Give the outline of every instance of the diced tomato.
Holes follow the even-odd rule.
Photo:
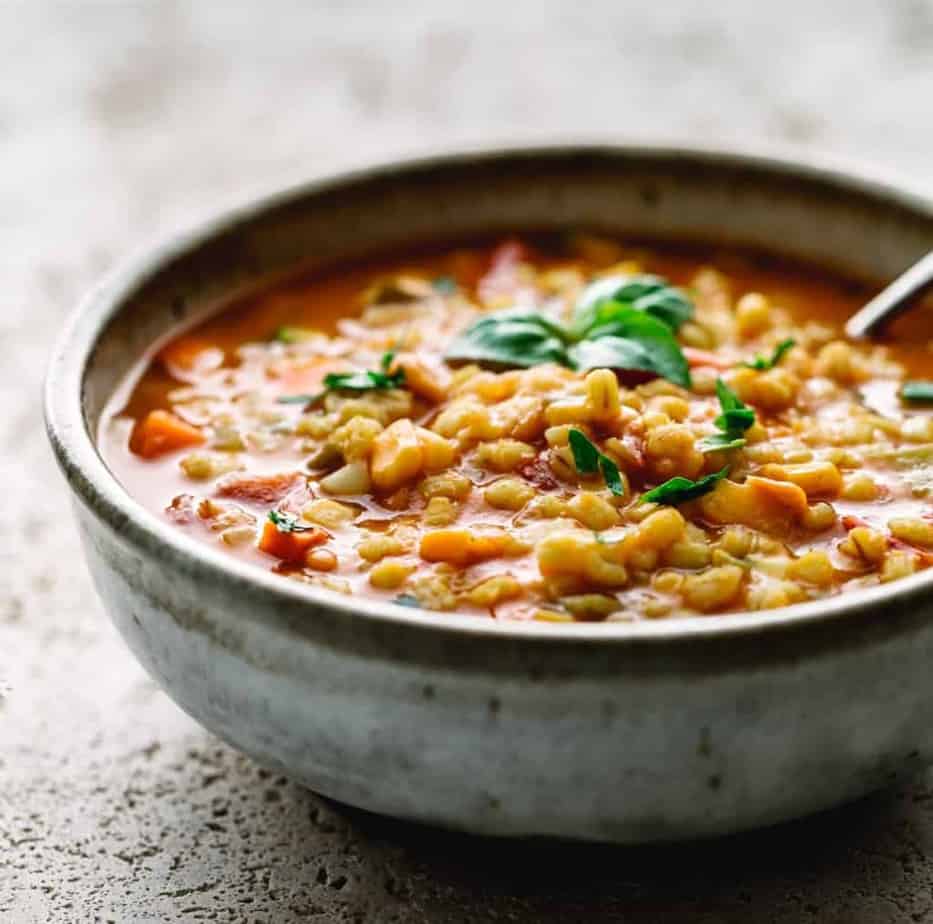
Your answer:
[[[683,346],[682,351],[691,368],[704,367],[711,367],[723,371],[732,367],[735,363],[731,360],[725,358],[715,353],[708,351],[687,346]]]
[[[259,544],[260,550],[279,559],[293,563],[303,563],[309,551],[313,548],[326,542],[329,537],[326,531],[318,527],[313,527],[299,531],[283,531],[268,519],[264,524]]]
[[[148,459],[181,449],[202,444],[205,440],[203,433],[196,427],[184,421],[175,415],[163,410],[155,410],[148,413],[146,417],[136,425],[130,439],[130,448],[134,453]]]
[[[216,492],[218,496],[258,505],[269,506],[277,504],[295,489],[305,484],[305,478],[299,471],[270,475],[260,475],[244,473],[234,473],[225,477],[218,483]]]
[[[559,486],[557,481],[554,477],[551,469],[543,455],[540,455],[534,459],[520,466],[517,473],[541,491],[546,491],[554,490]]]

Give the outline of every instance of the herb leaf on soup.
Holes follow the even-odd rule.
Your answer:
[[[783,357],[797,343],[792,338],[788,338],[781,341],[774,349],[769,357],[757,355],[753,360],[741,363],[738,365],[758,371],[766,371],[775,367]]]
[[[620,472],[616,463],[610,458],[601,452],[586,436],[581,430],[574,428],[569,431],[568,437],[576,468],[580,474],[602,474],[604,480],[611,493],[617,496],[623,496],[625,492]]]
[[[695,481],[682,476],[676,476],[642,495],[641,502],[650,502],[669,505],[677,505],[700,497],[712,490],[719,481],[726,477],[729,471],[729,465],[720,470]]]
[[[387,390],[404,387],[405,383],[404,370],[400,368],[395,372],[389,373],[395,355],[392,350],[383,354],[378,371],[354,371],[343,373],[328,373],[323,380],[324,390],[315,394],[302,394],[277,397],[277,402],[283,404],[313,404],[320,400],[329,391],[356,391]]]
[[[903,400],[914,402],[933,402],[933,381],[917,380],[905,381],[900,390],[900,395]]]
[[[537,311],[523,308],[508,309],[485,316],[459,335],[445,354],[448,360],[486,363],[499,367],[528,367],[551,362],[582,371],[597,368],[649,372],[687,388],[691,385],[689,366],[674,336],[674,326],[660,316],[666,312],[637,308],[638,304],[653,306],[670,303],[679,307],[667,312],[667,317],[678,323],[692,313],[692,306],[682,294],[656,277],[633,277],[626,284],[630,302],[592,296],[577,305],[571,325],[566,327]],[[613,292],[619,288],[618,280],[611,280]],[[593,286],[605,286],[607,280],[600,280]]]
[[[565,333],[559,324],[534,311],[523,309],[508,309],[481,318],[457,337],[448,349],[446,359],[483,362],[506,367],[529,367],[546,363],[554,363],[572,367],[566,350]]]
[[[573,329],[578,336],[585,337],[588,331],[602,323],[598,318],[606,312],[609,305],[632,309],[656,318],[675,331],[694,314],[693,304],[683,292],[661,277],[647,274],[639,274],[628,276],[610,276],[598,279],[585,288],[577,302],[574,314]]]
[[[602,316],[600,325],[592,330],[587,337],[570,348],[570,355],[576,368],[583,370],[604,367],[625,371],[632,370],[651,372],[685,388],[691,388],[691,378],[688,363],[669,327],[657,319],[629,308],[613,306],[613,310]]]
[[[302,523],[298,516],[294,514],[277,510],[270,510],[268,514],[268,520],[275,525],[278,531],[285,533],[295,533],[312,531],[318,528],[308,524]]]
[[[746,406],[721,378],[718,378],[716,384],[717,395],[722,413],[713,421],[720,432],[706,436],[698,442],[698,448],[703,452],[719,451],[740,448],[746,444],[745,433],[755,422],[755,412]]]

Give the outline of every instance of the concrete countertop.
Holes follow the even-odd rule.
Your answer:
[[[38,394],[49,344],[79,295],[125,254],[213,209],[322,171],[441,144],[579,134],[782,145],[867,159],[933,189],[933,3],[927,0],[754,3],[493,2],[299,3],[62,3],[0,1],[0,408],[0,835],[0,920],[5,922],[320,921],[377,922],[806,922],[858,924],[933,920],[933,775],[854,806],[780,829],[709,844],[640,849],[483,842],[380,820],[336,807],[251,763],[193,724],[144,675],[106,621],[86,573],[64,490],[42,434]]]

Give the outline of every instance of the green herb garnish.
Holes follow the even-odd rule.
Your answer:
[[[755,419],[754,411],[746,406],[721,378],[717,378],[716,389],[722,412],[714,421],[721,432],[704,437],[696,444],[703,453],[739,448],[746,444],[745,433],[754,423]]]
[[[707,493],[715,487],[716,483],[723,479],[729,473],[729,466],[725,466],[723,469],[695,481],[682,476],[676,476],[642,495],[641,501],[670,505],[677,505],[697,498]]]
[[[384,390],[399,388],[405,384],[404,370],[400,368],[395,373],[388,373],[395,356],[394,351],[388,351],[381,358],[379,371],[359,371],[343,373],[329,373],[323,379],[324,391],[314,394],[303,394],[278,397],[277,402],[283,404],[313,404],[323,398],[327,391],[338,391],[342,390],[355,391]]]
[[[684,293],[659,276],[639,274],[631,276],[611,276],[598,279],[585,288],[578,301],[574,317],[574,327],[581,334],[599,324],[601,316],[611,315],[616,307],[627,307],[652,316],[663,322],[674,331],[693,316],[693,305]]]
[[[900,394],[901,398],[907,401],[920,402],[933,402],[933,382],[921,380],[906,381],[901,387]]]
[[[601,452],[586,436],[582,431],[574,428],[569,431],[569,442],[574,458],[575,466],[580,474],[592,474],[601,473],[605,482],[611,493],[617,496],[623,496],[625,492],[618,466],[613,460]]]
[[[317,331],[310,329],[291,326],[282,326],[277,329],[274,339],[280,342],[291,344],[307,341],[316,335]]]
[[[316,529],[316,527],[302,523],[297,515],[290,513],[277,510],[270,510],[268,514],[268,520],[273,523],[280,532],[287,533],[297,533],[310,531]]]
[[[512,367],[528,367],[551,362],[574,368],[568,356],[565,334],[560,325],[533,311],[524,309],[506,309],[483,317],[458,336],[448,349],[447,359],[477,361]]]
[[[788,338],[779,343],[774,349],[770,357],[758,355],[750,362],[744,362],[738,365],[759,371],[764,371],[769,370],[776,366],[787,352],[795,345],[795,340]]]
[[[689,366],[674,336],[674,329],[692,314],[692,306],[683,294],[658,278],[640,276],[621,279],[600,280],[587,288],[576,307],[571,324],[567,327],[533,310],[512,308],[485,316],[458,336],[447,352],[447,359],[481,362],[507,367],[528,367],[551,362],[582,371],[598,368],[649,372],[687,388],[691,385]],[[616,297],[621,292],[625,300]]]
[[[434,290],[440,294],[445,295],[449,295],[455,293],[458,288],[456,280],[448,276],[441,276],[433,279],[431,283]]]

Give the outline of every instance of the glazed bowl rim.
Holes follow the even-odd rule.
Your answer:
[[[607,142],[600,140],[448,149],[325,175],[251,198],[241,205],[215,212],[191,229],[174,234],[140,250],[119,265],[83,297],[66,322],[51,354],[44,386],[44,419],[53,451],[75,497],[131,545],[205,581],[228,583],[231,588],[274,606],[312,602],[343,620],[367,619],[436,635],[515,638],[551,645],[587,642],[648,644],[723,639],[778,633],[868,613],[877,603],[911,605],[933,597],[933,568],[885,585],[773,610],[631,622],[593,623],[549,623],[538,621],[504,621],[414,609],[372,598],[350,596],[288,580],[203,544],[174,528],[133,498],[107,467],[86,424],[83,406],[84,380],[100,338],[141,286],[177,259],[207,241],[222,237],[268,211],[310,196],[347,190],[370,180],[501,159],[594,156],[665,160],[765,173],[787,180],[816,181],[841,192],[850,190],[933,217],[933,198],[899,176],[835,158],[778,154],[734,147]],[[262,607],[256,607],[251,618],[263,620]]]

